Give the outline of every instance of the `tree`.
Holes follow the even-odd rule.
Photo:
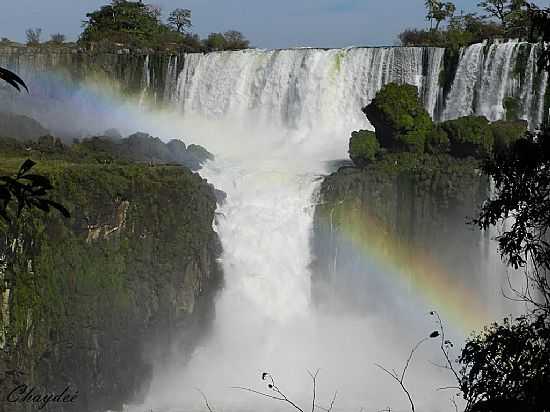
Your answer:
[[[25,35],[26,33],[27,45],[29,45],[34,46],[39,44],[40,42],[40,37],[42,32],[42,28],[36,28],[34,29],[30,28],[26,30]]]
[[[546,316],[530,316],[519,317],[514,322],[507,319],[501,324],[495,323],[479,334],[469,339],[461,353],[459,361],[462,365],[460,373],[460,388],[467,403],[466,412],[507,412],[511,411],[532,412],[546,412],[550,410],[550,342],[550,326]]]
[[[147,7],[151,15],[155,17],[160,24],[162,12],[162,8],[160,6],[154,5],[147,5]]]
[[[430,29],[433,29],[433,21],[436,20],[436,25],[435,30],[437,31],[441,23],[447,19],[452,17],[456,11],[456,7],[453,3],[449,2],[443,3],[438,0],[426,0],[425,5],[427,12],[426,19],[430,21]]]
[[[506,24],[506,18],[510,10],[510,0],[483,0],[476,5],[481,8],[487,12],[487,15],[484,17],[493,17],[498,19],[503,26]]]
[[[452,17],[456,10],[456,6],[450,2],[445,3],[438,3],[438,8],[434,12],[434,19],[436,20],[436,24],[435,31],[439,30],[439,27],[442,22]]]
[[[62,44],[66,41],[66,37],[65,35],[60,33],[56,33],[51,35],[51,43],[58,44],[58,45]]]
[[[178,8],[171,12],[168,18],[168,23],[171,28],[180,33],[187,33],[189,28],[192,26],[191,21],[191,10]]]
[[[225,48],[229,50],[236,50],[245,49],[249,47],[249,42],[240,31],[231,30],[224,33],[223,36],[225,39]]]
[[[80,37],[80,41],[84,43],[102,42],[106,41],[115,42],[126,44],[132,47],[150,47],[158,38],[158,37],[169,30],[158,21],[158,15],[156,10],[147,5],[140,2],[135,2],[123,0],[115,0],[112,4],[101,7],[100,9],[87,14],[87,20],[83,22],[84,30]]]
[[[209,51],[217,51],[224,50],[226,47],[226,40],[223,34],[221,33],[210,33],[208,37],[204,41],[204,47]]]
[[[497,151],[494,157],[486,160],[483,165],[483,171],[494,180],[496,194],[483,205],[479,217],[473,221],[483,229],[512,217],[510,224],[497,238],[502,257],[512,266],[523,269],[527,282],[524,289],[517,291],[519,300],[530,303],[532,308],[526,315],[511,321],[506,319],[500,324],[495,323],[481,333],[469,338],[460,356],[461,370],[460,388],[468,404],[466,412],[494,412],[499,411],[548,412],[550,407],[550,288],[550,246],[549,240],[550,218],[550,129],[546,123],[540,131],[527,133],[524,137],[513,142],[509,150]],[[540,41],[550,41],[550,9],[542,10],[532,5],[528,5],[533,31],[538,31]],[[539,62],[540,67],[548,69],[549,49],[543,49],[542,58]]]

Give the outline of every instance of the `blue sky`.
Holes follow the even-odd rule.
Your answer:
[[[161,6],[165,15],[171,10],[178,7],[192,9],[193,30],[203,36],[213,31],[240,30],[256,47],[279,48],[296,46],[341,47],[356,45],[391,45],[395,43],[398,34],[404,27],[425,27],[423,0],[151,0],[150,3]],[[43,28],[43,38],[49,38],[50,34],[58,32],[66,34],[69,39],[76,39],[81,30],[81,23],[87,12],[105,4],[109,0],[0,0],[0,36],[23,42],[25,29],[31,27]],[[478,0],[455,0],[458,10],[473,11]],[[548,4],[548,1],[539,1],[538,4]]]

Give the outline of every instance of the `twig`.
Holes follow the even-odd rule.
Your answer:
[[[311,412],[314,412],[315,408],[316,389],[316,379],[319,372],[319,369],[317,369],[314,375],[312,372],[308,371],[308,373],[312,379],[313,383],[313,388],[312,405]]]
[[[206,396],[203,391],[198,388],[195,388],[201,395],[203,397],[206,406],[209,411],[210,412],[215,412],[211,407],[209,404],[208,400]]]

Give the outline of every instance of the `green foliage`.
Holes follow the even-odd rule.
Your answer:
[[[467,116],[462,118],[446,121],[439,125],[447,133],[450,143],[451,155],[458,157],[467,157],[469,156],[480,159],[491,155],[494,142],[494,138],[490,124],[486,118],[481,116]]]
[[[418,92],[416,86],[405,84],[390,83],[384,86],[369,105],[362,109],[376,130],[376,136],[382,147],[394,151],[400,151],[405,150],[419,153],[423,152],[427,136],[433,126],[431,118],[424,108],[418,97]]]
[[[65,219],[53,212],[44,217],[39,210],[26,209],[22,211],[17,236],[18,252],[9,277],[10,297],[9,320],[2,318],[5,312],[0,313],[0,326],[7,335],[0,362],[9,362],[10,366],[32,372],[28,374],[29,385],[56,386],[61,375],[90,388],[98,381],[97,371],[114,370],[112,374],[101,376],[101,389],[93,392],[93,403],[111,406],[114,399],[125,400],[130,398],[138,383],[147,379],[142,356],[143,344],[152,336],[171,332],[185,321],[197,322],[202,305],[210,306],[211,299],[201,300],[215,291],[219,276],[214,270],[217,243],[212,224],[216,203],[212,187],[198,175],[180,166],[155,166],[125,162],[99,163],[88,157],[78,161],[66,147],[64,154],[39,152],[45,158],[36,166],[38,174],[47,178],[53,187],[51,194],[71,212],[71,218]],[[0,174],[20,163],[17,150],[26,155],[25,147],[12,140],[2,138]],[[0,230],[0,249],[13,239]],[[3,147],[15,145],[13,156],[7,157]],[[78,410],[99,409],[89,404],[76,406]],[[91,350],[88,342],[98,342]]]
[[[550,338],[550,321],[544,316],[525,316],[512,321],[505,319],[502,324],[493,324],[482,332],[468,339],[459,359],[462,365],[460,386],[467,403],[466,412],[499,411],[545,412],[550,404]]]
[[[10,223],[14,217],[20,217],[22,210],[35,208],[41,210],[46,213],[50,211],[50,207],[57,210],[66,217],[70,217],[68,211],[60,204],[54,201],[49,198],[49,191],[54,188],[47,177],[38,174],[28,173],[37,164],[28,158],[21,166],[18,172],[13,176],[0,176],[0,217],[6,222]],[[16,207],[11,206],[15,201]],[[14,207],[16,211],[12,210]]]
[[[249,43],[239,31],[229,31],[225,33],[213,33],[203,41],[195,34],[189,32],[191,25],[191,10],[179,8],[171,11],[166,25],[160,19],[160,8],[139,1],[117,0],[111,4],[103,6],[100,9],[87,14],[87,19],[83,24],[84,30],[79,39],[79,43],[88,48],[109,50],[115,47],[123,46],[133,48],[175,51],[182,50],[189,52],[198,52],[224,50],[236,50],[249,47]]]
[[[514,216],[513,225],[505,232],[497,238],[501,252],[508,262],[516,268],[526,264],[526,259],[533,259],[533,264],[546,270],[550,267],[550,253],[546,236],[550,219],[550,201],[548,197],[548,187],[550,187],[550,177],[548,173],[550,165],[550,130],[546,129],[536,134],[528,134],[525,138],[515,141],[508,151],[497,153],[495,157],[484,162],[483,169],[494,180],[497,196],[486,203],[483,207],[479,218],[475,221],[480,227],[485,228],[495,224],[504,216]]]
[[[204,48],[208,51],[235,50],[245,49],[249,47],[249,41],[245,39],[242,33],[232,30],[224,33],[211,33],[205,41],[204,39]]]
[[[456,10],[456,6],[450,2],[443,3],[439,0],[426,0],[425,5],[427,12],[426,18],[430,23],[430,27],[431,29],[434,19],[436,22],[435,32],[438,30],[441,23],[442,22],[453,16]]]
[[[450,148],[450,143],[449,138],[447,134],[443,128],[439,126],[434,126],[428,133],[426,139],[426,152],[432,154],[447,153]]]
[[[491,127],[494,138],[494,152],[502,152],[508,150],[512,144],[526,135],[528,127],[527,121],[521,120],[517,120],[513,121],[502,121],[492,122]]]
[[[117,0],[111,4],[103,6],[100,9],[87,14],[87,21],[83,22],[84,30],[80,38],[81,43],[99,43],[108,39],[109,41],[126,44],[132,47],[136,47],[145,48],[154,46],[160,37],[170,31],[158,21],[157,14],[149,7],[144,3],[122,0]]]
[[[378,141],[374,132],[366,130],[353,131],[349,143],[349,154],[351,159],[357,167],[362,167],[375,160],[377,154],[380,150],[380,146]]]

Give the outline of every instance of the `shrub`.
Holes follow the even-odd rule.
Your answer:
[[[492,152],[494,142],[494,138],[490,123],[485,117],[479,116],[468,116],[452,120],[441,123],[441,128],[447,133],[450,143],[451,155],[458,157],[466,157],[470,156],[476,158],[483,158],[489,156]]]
[[[513,142],[525,136],[528,126],[527,121],[523,120],[507,121],[501,120],[491,124],[491,126],[494,138],[494,148],[495,152],[501,152],[507,150]]]
[[[433,127],[433,123],[429,115],[418,98],[418,92],[415,85],[390,83],[382,88],[370,104],[362,110],[376,130],[376,136],[381,146],[392,151],[409,151],[423,153],[427,135]]]
[[[380,150],[380,146],[378,141],[374,132],[366,130],[353,131],[349,143],[349,155],[354,164],[359,167],[363,167],[375,160],[376,155]]]

